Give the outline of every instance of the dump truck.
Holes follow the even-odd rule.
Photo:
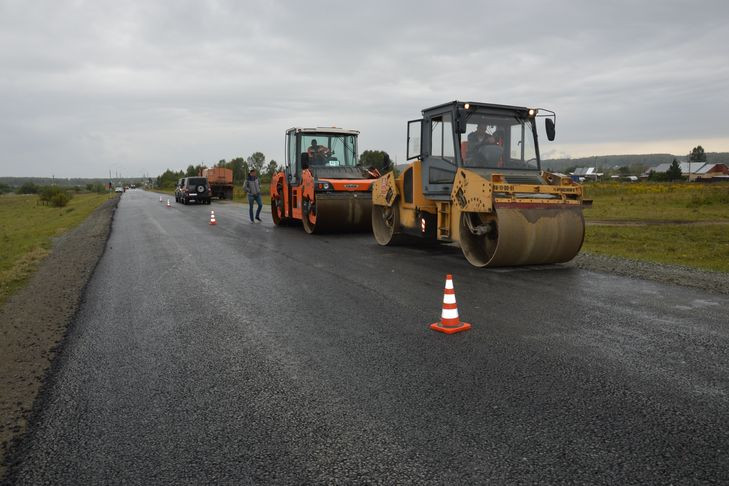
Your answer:
[[[221,199],[233,199],[233,172],[231,169],[218,167],[213,168],[205,168],[199,171],[199,175],[207,178],[211,189],[211,196]]]
[[[373,186],[372,228],[375,239],[381,245],[421,241],[458,244],[467,260],[476,267],[511,266],[565,262],[575,257],[582,246],[585,228],[582,207],[592,203],[583,198],[583,188],[566,175],[542,170],[537,133],[537,119],[544,119],[547,137],[551,142],[555,136],[556,114],[551,110],[484,103],[454,101],[422,110],[422,119],[409,121],[407,132],[407,160],[414,160],[397,177],[392,173],[381,176]]]
[[[375,168],[359,165],[357,149],[358,131],[332,127],[304,128],[295,127],[287,130],[285,138],[285,168],[273,176],[270,187],[272,218],[276,226],[301,221],[306,232],[310,234],[329,231],[369,231],[371,226],[371,190],[373,182],[382,174]]]

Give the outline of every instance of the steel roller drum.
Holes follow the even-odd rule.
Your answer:
[[[372,200],[371,193],[355,192],[343,192],[341,193],[316,193],[315,209],[316,217],[314,223],[304,215],[304,226],[307,232],[312,233],[346,231],[371,231],[371,222]]]
[[[506,203],[501,205],[497,204],[495,220],[496,230],[487,235],[477,236],[470,232],[463,219],[468,213],[462,213],[460,227],[460,244],[464,254],[471,264],[481,267],[516,266],[567,262],[577,255],[583,243],[585,226],[581,206]],[[494,216],[479,215],[483,222],[494,222]]]

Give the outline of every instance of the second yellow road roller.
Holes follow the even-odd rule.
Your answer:
[[[407,158],[415,160],[397,177],[391,172],[379,178],[372,188],[372,227],[375,239],[381,246],[416,240],[459,244],[468,262],[477,267],[515,266],[566,262],[575,257],[582,246],[585,228],[582,207],[592,202],[583,198],[583,188],[568,176],[542,170],[538,142],[537,121],[543,119],[547,138],[554,141],[556,114],[550,110],[485,103],[454,101],[422,110],[422,118],[408,122]]]

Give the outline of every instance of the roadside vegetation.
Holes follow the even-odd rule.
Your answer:
[[[39,263],[49,252],[52,246],[52,239],[62,235],[84,221],[93,210],[110,197],[107,193],[65,191],[39,188],[36,194],[3,194],[0,199],[0,305],[29,278]]]
[[[586,198],[595,200],[593,207],[584,211],[586,220],[624,220],[655,221],[696,221],[729,220],[729,185],[721,183],[715,184],[689,183],[635,183],[600,182],[584,184]]]
[[[584,210],[587,223],[584,251],[661,263],[675,264],[710,270],[729,272],[729,223],[729,207],[729,184],[674,183],[589,183],[585,185],[586,197],[593,199],[593,207]],[[590,225],[591,221],[601,221],[601,225]]]

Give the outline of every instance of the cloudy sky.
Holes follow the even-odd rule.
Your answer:
[[[729,151],[729,2],[723,1],[451,1],[236,1],[232,0],[120,1],[0,0],[0,176],[104,177],[111,172],[135,177],[259,152],[282,162],[284,130],[292,126],[336,126],[361,130],[360,149],[385,149],[400,163],[404,162],[406,120],[418,118],[423,108],[455,99],[551,108],[557,112],[557,140],[541,148],[548,157],[664,152],[684,154],[699,143],[708,151]]]

